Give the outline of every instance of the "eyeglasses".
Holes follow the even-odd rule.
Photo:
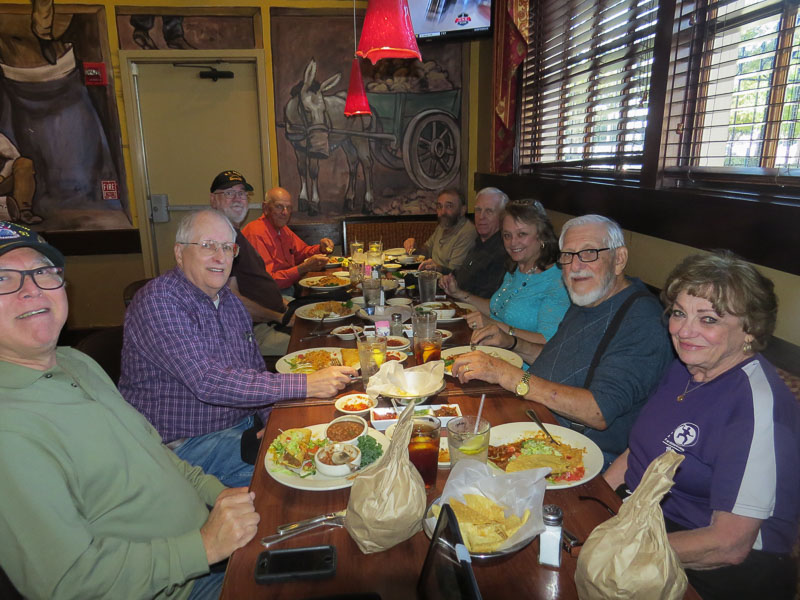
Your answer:
[[[234,258],[238,256],[239,252],[239,245],[235,243],[224,242],[220,242],[213,240],[204,240],[200,242],[177,242],[184,245],[195,245],[199,247],[201,255],[210,257],[216,254],[221,249],[225,255],[230,255]]]
[[[578,256],[579,260],[584,263],[588,263],[597,261],[599,257],[599,253],[603,251],[609,250],[612,248],[606,247],[605,248],[593,249],[585,249],[577,252],[561,251],[557,260],[558,264],[565,265],[571,264],[573,261],[573,257]]]
[[[215,192],[216,194],[220,194],[224,195],[226,199],[231,200],[235,198],[247,198],[251,195],[249,192],[242,190],[231,190],[229,189],[227,190]]]
[[[36,286],[43,290],[52,290],[60,288],[64,285],[63,267],[47,266],[34,269],[26,270],[0,269],[0,295],[12,294],[18,291],[22,288],[25,276],[30,276]]]

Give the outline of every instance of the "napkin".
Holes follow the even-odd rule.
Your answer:
[[[397,361],[385,361],[381,366],[378,372],[370,378],[366,390],[367,395],[374,399],[381,395],[396,397],[405,397],[412,398],[428,396],[438,391],[442,385],[444,374],[444,362],[439,360],[404,369],[403,365]]]
[[[442,492],[442,497],[435,503],[439,504],[452,498],[464,502],[464,494],[475,494],[483,496],[506,508],[505,516],[512,514],[522,517],[526,509],[531,511],[527,522],[497,550],[501,551],[525,539],[531,539],[545,530],[542,517],[543,500],[547,482],[544,478],[551,472],[550,468],[541,468],[511,473],[506,473],[475,460],[461,459],[453,467]],[[435,528],[436,518],[426,515],[426,524],[431,532]]]

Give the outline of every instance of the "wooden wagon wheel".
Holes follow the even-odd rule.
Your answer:
[[[458,124],[450,114],[437,110],[427,110],[419,113],[410,121],[404,133],[402,157],[409,177],[420,187],[430,190],[438,190],[448,185],[458,174],[460,166],[460,132]]]

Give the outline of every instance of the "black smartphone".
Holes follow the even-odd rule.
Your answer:
[[[255,574],[256,583],[263,584],[297,580],[320,579],[331,577],[336,573],[336,548],[330,545],[312,547],[270,550],[265,551],[260,554],[256,563]]]

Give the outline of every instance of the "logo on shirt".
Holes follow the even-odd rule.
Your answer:
[[[699,428],[695,423],[686,422],[675,428],[664,440],[665,445],[679,452],[684,448],[690,447],[695,445],[699,437]]]

